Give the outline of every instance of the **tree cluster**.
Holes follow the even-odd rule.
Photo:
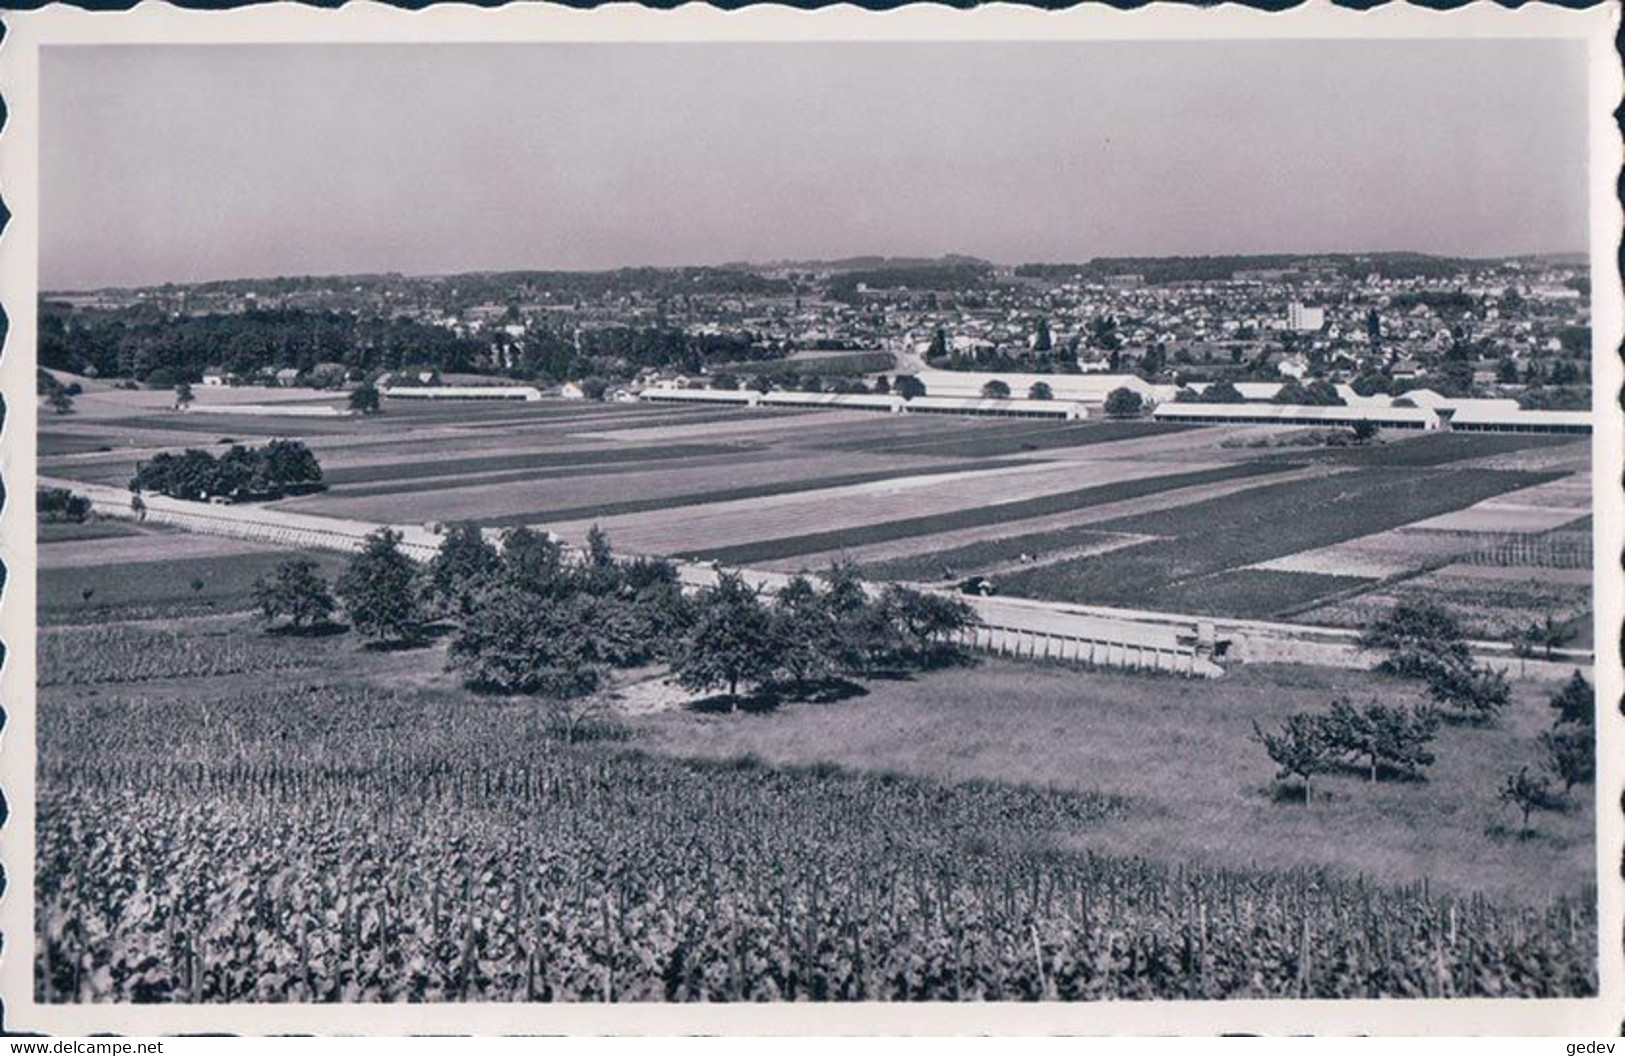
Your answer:
[[[353,628],[379,642],[415,642],[435,623],[455,624],[448,659],[472,689],[562,701],[584,698],[600,688],[608,671],[664,661],[680,684],[693,690],[725,689],[733,699],[743,690],[798,700],[834,679],[935,667],[964,658],[956,637],[975,621],[965,601],[894,585],[872,596],[849,566],[834,565],[817,582],[796,575],[768,598],[746,584],[738,573],[719,572],[717,584],[686,596],[672,562],[649,558],[618,559],[601,530],[590,531],[585,553],[575,560],[549,535],[522,526],[507,530],[495,546],[475,524],[449,528],[434,558],[420,566],[400,550],[401,535],[383,528],[369,537],[333,587]],[[289,563],[261,585],[256,595],[267,618],[303,627],[324,621],[334,607],[314,569]]]
[[[63,488],[39,488],[36,494],[36,514],[39,523],[82,523],[88,519],[92,511],[91,501],[86,497]]]
[[[890,585],[873,597],[848,565],[834,565],[815,582],[803,575],[793,577],[768,598],[748,586],[737,572],[719,572],[718,583],[699,592],[693,600],[694,619],[682,640],[671,667],[681,686],[696,691],[725,689],[730,699],[737,698],[741,688],[796,699],[832,679],[929,668],[959,661],[964,655],[956,636],[975,623],[973,611],[964,600]]]
[[[1521,812],[1521,834],[1530,833],[1530,816],[1537,811],[1558,811],[1564,809],[1575,786],[1595,782],[1596,764],[1595,690],[1577,669],[1571,677],[1549,700],[1553,716],[1551,728],[1541,733],[1536,741],[1542,756],[1535,767],[1525,766],[1506,776],[1497,796],[1500,802]]]
[[[132,492],[152,491],[177,499],[204,500],[219,496],[235,500],[268,499],[324,488],[322,469],[311,450],[301,441],[276,439],[259,448],[233,445],[218,458],[206,450],[188,449],[178,455],[165,451],[140,464],[129,486]]]
[[[1312,782],[1315,775],[1356,767],[1367,773],[1374,784],[1384,772],[1413,779],[1436,760],[1430,748],[1439,726],[1438,715],[1430,708],[1415,705],[1401,707],[1372,700],[1360,707],[1344,697],[1334,700],[1327,711],[1319,713],[1301,712],[1291,715],[1275,731],[1266,731],[1254,722],[1254,738],[1278,767],[1277,782],[1295,777],[1303,781],[1305,804],[1312,801]]]

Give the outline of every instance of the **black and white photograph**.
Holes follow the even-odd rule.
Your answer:
[[[1571,11],[1350,12],[1040,15],[982,36],[976,13],[538,12],[482,37],[499,12],[301,11],[282,33],[252,13],[8,14],[0,183],[13,218],[0,251],[6,405],[5,995],[9,1022],[48,1033],[468,1028],[604,1031],[693,1005],[708,1029],[806,1030],[795,1009],[997,1033],[1000,1014],[1087,1032],[1266,1030],[1278,1011],[1301,1032],[1617,1032],[1620,1013],[1620,331],[1616,7]]]

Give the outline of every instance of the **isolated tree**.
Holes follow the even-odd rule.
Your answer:
[[[877,377],[874,383],[873,392],[879,395],[889,395],[892,390],[892,385],[886,375],[882,374]]]
[[[948,356],[948,340],[945,330],[939,327],[934,331],[925,355],[928,361],[942,358]]]
[[[1312,780],[1315,775],[1327,771],[1335,764],[1338,753],[1336,746],[1330,742],[1325,717],[1304,713],[1294,713],[1274,732],[1265,732],[1254,720],[1253,739],[1262,745],[1269,757],[1279,767],[1275,777],[1278,782],[1295,776],[1303,782],[1305,806],[1312,802]]]
[[[981,394],[984,398],[995,399],[1008,399],[1011,394],[1010,385],[999,379],[991,379],[982,386]]]
[[[1541,734],[1538,740],[1544,754],[1546,768],[1563,783],[1565,795],[1577,784],[1589,784],[1595,780],[1595,732],[1593,727],[1562,724]]]
[[[195,400],[195,394],[190,383],[183,381],[175,385],[175,405],[177,409],[187,409]]]
[[[694,621],[672,665],[680,685],[689,690],[702,691],[726,687],[730,700],[737,698],[740,685],[759,685],[771,679],[780,664],[775,654],[770,613],[754,589],[748,586],[738,572],[722,572],[716,585],[702,590],[694,601]]]
[[[1377,424],[1369,420],[1362,419],[1356,422],[1352,428],[1353,438],[1357,444],[1366,444],[1377,437],[1379,430]]]
[[[1595,723],[1595,690],[1591,684],[1577,668],[1571,677],[1550,699],[1550,708],[1557,713],[1553,723],[1587,727],[1593,727]]]
[[[1505,675],[1498,670],[1486,667],[1475,667],[1469,664],[1449,664],[1434,671],[1429,678],[1429,691],[1434,700],[1453,709],[1468,720],[1482,724],[1489,724],[1511,703],[1510,685]]]
[[[1140,394],[1126,387],[1121,387],[1110,391],[1104,403],[1104,410],[1109,417],[1120,418],[1129,418],[1138,416],[1143,411],[1144,401]]]
[[[1389,613],[1370,624],[1360,638],[1361,648],[1386,652],[1387,656],[1379,665],[1380,670],[1405,677],[1429,678],[1449,668],[1470,666],[1470,656],[1461,626],[1454,616],[1433,601],[1405,599],[1397,603]]]
[[[1052,400],[1054,396],[1052,387],[1048,383],[1041,381],[1036,381],[1029,387],[1028,398],[1034,400],[1045,401]]]
[[[400,549],[401,534],[385,527],[366,536],[363,550],[355,555],[335,585],[335,591],[343,603],[351,623],[358,632],[377,641],[410,641],[419,635],[424,619],[417,592],[418,568]]]
[[[1561,801],[1554,795],[1549,781],[1544,775],[1533,773],[1526,766],[1507,776],[1497,796],[1499,801],[1521,812],[1521,834],[1528,835],[1531,830],[1529,819],[1535,810],[1556,810],[1561,808]]]
[[[487,591],[459,629],[448,650],[449,662],[472,688],[508,694],[530,694],[567,700],[596,691],[602,677],[602,667],[594,658],[596,631],[573,600],[542,600],[513,584],[499,583]]]
[[[466,616],[476,603],[476,599],[501,567],[501,559],[496,549],[486,538],[478,525],[465,522],[451,527],[445,534],[435,555],[424,568],[421,593],[427,614],[435,617],[454,618]]]
[[[1383,764],[1408,775],[1434,763],[1435,758],[1428,746],[1437,733],[1438,719],[1431,709],[1390,706],[1373,699],[1361,709],[1345,698],[1334,700],[1324,720],[1324,732],[1332,746],[1367,764],[1370,782],[1377,782],[1380,768]]]
[[[265,620],[272,623],[285,618],[289,626],[300,629],[318,626],[327,622],[337,605],[325,579],[319,574],[317,562],[307,557],[299,556],[281,562],[270,576],[262,576],[255,582],[253,598]]]
[[[351,391],[348,397],[348,406],[351,411],[366,416],[375,415],[382,412],[380,392],[372,383],[368,382]]]
[[[905,400],[911,400],[926,395],[926,385],[913,375],[898,375],[893,384],[893,391]]]

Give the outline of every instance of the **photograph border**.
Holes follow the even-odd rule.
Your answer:
[[[1362,13],[1316,1],[1282,12],[1153,4],[1128,11],[1099,6],[1053,11],[1003,6],[958,10],[922,3],[878,13],[845,5],[812,10],[765,5],[730,11],[696,3],[661,12],[626,3],[590,9],[513,5],[490,9],[448,4],[411,12],[366,1],[323,10],[283,3],[216,11],[187,10],[149,1],[122,12],[92,12],[58,5],[6,14],[0,54],[0,93],[8,113],[0,139],[0,189],[12,218],[0,238],[0,302],[10,323],[0,357],[0,391],[7,407],[0,443],[6,502],[0,513],[0,557],[7,571],[0,601],[0,637],[6,646],[0,693],[6,714],[0,737],[0,787],[10,811],[0,841],[6,888],[0,899],[0,992],[8,1031],[71,1035],[112,1032],[146,1036],[184,1032],[364,1034],[1220,1034],[1617,1034],[1625,1011],[1625,888],[1621,882],[1625,777],[1625,678],[1617,650],[1625,623],[1625,583],[1618,560],[1625,551],[1625,421],[1618,399],[1625,377],[1618,350],[1625,321],[1618,264],[1623,215],[1617,189],[1624,154],[1613,115],[1625,93],[1616,41],[1619,6],[1560,9],[1536,4],[1508,10],[1483,0],[1447,12],[1394,3]],[[1593,358],[1596,687],[1599,699],[1596,857],[1599,906],[1599,993],[1587,999],[1153,1001],[1017,1004],[528,1005],[524,1004],[230,1005],[36,1004],[33,995],[35,703],[35,374],[39,246],[40,55],[43,48],[93,44],[693,42],[1318,40],[1335,39],[1573,39],[1587,45]]]

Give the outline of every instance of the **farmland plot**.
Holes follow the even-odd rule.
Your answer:
[[[602,525],[631,551],[675,554],[699,549],[698,557],[738,564],[826,550],[834,546],[921,534],[934,526],[961,527],[1080,506],[1112,485],[1154,490],[1157,485],[1142,482],[1171,474],[1176,467],[1162,465],[1116,466],[1034,464],[1002,469],[906,478],[803,495],[784,496],[609,519]],[[556,526],[567,538],[585,531],[588,526],[579,522]],[[798,535],[809,525],[820,526],[817,534]]]
[[[1232,496],[1097,525],[1102,530],[1165,536],[1165,541],[1008,577],[1001,585],[1007,592],[1054,600],[1264,618],[1279,611],[1263,593],[1204,599],[1200,588],[1186,588],[1186,582],[1341,542],[1377,531],[1395,528],[1550,479],[1535,473],[1435,470],[1421,476],[1413,469],[1366,469],[1355,472],[1253,489]],[[1181,610],[1182,602],[1201,602],[1205,607]],[[1304,601],[1304,590],[1295,590],[1295,601]]]

